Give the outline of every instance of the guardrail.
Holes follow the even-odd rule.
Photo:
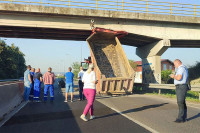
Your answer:
[[[175,15],[186,16],[200,17],[200,5],[191,4],[177,3],[169,2],[165,2],[149,0],[83,0],[35,0],[0,0],[1,3],[23,4],[28,4],[46,6],[55,6],[73,8],[84,8],[88,9],[105,10],[110,10],[124,12],[133,12],[157,14]]]
[[[175,90],[176,88],[174,84],[144,84],[142,85],[141,83],[141,85],[146,87],[149,88],[158,89],[159,91],[159,96],[161,94],[161,90],[164,89],[168,89]],[[200,85],[191,85],[191,91],[199,92],[199,101],[200,99]]]
[[[19,81],[19,79],[3,79],[5,80],[0,80],[0,82],[4,82],[13,81]]]

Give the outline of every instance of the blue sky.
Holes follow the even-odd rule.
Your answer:
[[[6,39],[5,41],[9,46],[13,43],[20,48],[21,51],[25,54],[26,64],[30,64],[32,66],[36,68],[40,67],[42,72],[44,72],[48,70],[46,69],[50,66],[52,67],[54,72],[62,72],[67,70],[67,67],[71,66],[72,63],[77,61],[80,62],[81,60],[81,49],[82,51],[82,61],[89,56],[90,56],[90,52],[86,41],[68,41],[50,40],[32,39],[10,38],[4,38],[0,37],[2,40]],[[193,65],[197,62],[195,61],[200,61],[200,48],[170,48],[162,55],[161,59],[169,59],[173,61],[174,59],[178,58],[182,60],[185,65],[189,66]],[[135,47],[127,46],[123,46],[125,52],[128,58],[132,60],[137,61],[141,60],[135,53],[136,49]],[[199,4],[200,6],[200,1],[194,0],[163,0],[161,1],[170,2],[186,3],[193,4]]]

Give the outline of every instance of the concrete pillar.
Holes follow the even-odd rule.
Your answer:
[[[142,58],[142,77],[143,83],[156,83],[160,84],[161,82],[161,55],[171,46],[170,41],[171,40],[165,39],[157,42],[155,42],[151,44],[146,45],[142,47],[138,47],[136,50],[136,54],[141,58]]]

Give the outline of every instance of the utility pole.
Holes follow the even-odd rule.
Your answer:
[[[81,44],[81,63],[82,61],[82,42]]]

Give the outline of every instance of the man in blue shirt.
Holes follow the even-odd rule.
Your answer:
[[[31,88],[32,83],[31,78],[30,69],[31,71],[31,66],[29,65],[28,64],[27,69],[24,73],[24,100],[27,101],[28,101]]]
[[[70,68],[69,66],[68,71],[65,75],[66,83],[66,92],[65,96],[66,98],[64,102],[67,102],[68,100],[68,93],[71,92],[71,102],[73,102],[73,93],[74,91],[73,86],[73,82],[74,74],[71,72],[72,70],[71,66]]]
[[[186,121],[187,117],[187,108],[185,100],[187,91],[188,89],[187,81],[188,79],[188,70],[186,66],[182,64],[182,62],[178,59],[177,58],[174,62],[175,67],[177,70],[176,69],[176,74],[171,74],[170,77],[173,78],[174,78],[174,83],[176,87],[177,105],[178,103],[179,111],[178,118],[174,121],[177,123],[181,123]]]
[[[38,68],[35,74],[34,80],[35,78],[34,82],[35,80],[34,87],[34,101],[38,102],[42,102],[40,100],[40,96],[41,84],[42,80],[43,82],[41,71],[40,73],[40,68]]]

